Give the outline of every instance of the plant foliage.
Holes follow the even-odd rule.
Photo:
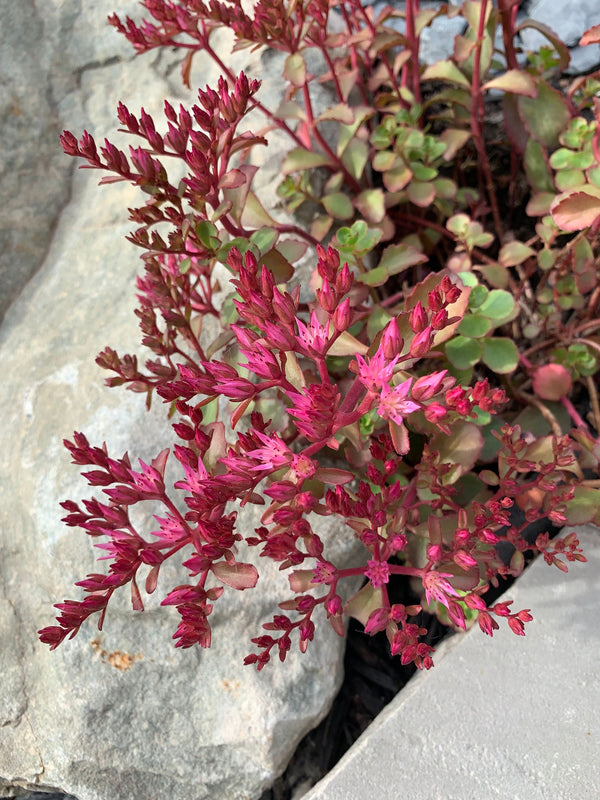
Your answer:
[[[120,103],[118,121],[134,142],[129,151],[64,132],[64,152],[109,175],[100,182],[127,181],[141,188],[145,202],[129,212],[135,228],[128,238],[143,251],[144,275],[137,280],[142,341],[153,355],[144,365],[107,347],[96,360],[112,374],[107,383],[161,398],[170,414],[180,478],[172,488],[165,485],[166,449],[149,464],[112,457],[77,432],[66,447],[103,498],[63,503],[66,523],[94,536],[110,569],[80,581],[86,599],[59,603],[57,624],[39,632],[53,649],[97,612],[101,624],[114,591],[129,584],[134,608],[143,609],[140,575],[151,593],[166,559],[181,558],[190,578],[161,601],[180,612],[176,646],[211,645],[210,613],[226,587],[242,590],[256,586],[260,573],[242,554],[250,546],[288,571],[291,593],[257,637],[246,663],[262,668],[275,652],[283,662],[294,640],[304,652],[315,634],[314,618],[322,612],[341,636],[347,614],[360,620],[369,634],[385,630],[393,653],[423,669],[434,663],[418,617],[423,608],[462,629],[475,620],[491,636],[502,618],[520,636],[532,615],[505,602],[486,604],[486,591],[523,571],[527,557],[537,553],[564,572],[571,561],[585,561],[575,531],[558,538],[528,535],[535,520],[561,526],[600,521],[600,412],[595,381],[599,368],[600,74],[564,79],[569,53],[554,32],[530,20],[517,26],[518,1],[466,0],[461,7],[419,8],[418,0],[407,0],[405,10],[364,6],[357,0],[261,0],[248,12],[239,0],[143,0],[149,20],[109,19],[140,53],[159,47],[181,47],[186,84],[197,52],[214,59],[223,74],[216,87],[201,89],[193,107],[165,105],[166,127],[161,132],[145,110],[136,115]],[[213,42],[220,28],[232,30],[235,49],[268,47],[281,52],[285,91],[278,106],[271,107],[252,76],[232,74]],[[273,218],[254,189],[253,150],[266,146],[274,129],[290,140],[277,193],[290,214],[285,224]],[[419,63],[420,35],[444,13],[465,18],[450,58],[424,68]],[[316,516],[338,518],[362,545],[363,562],[351,567],[335,564],[314,527]],[[421,598],[412,607],[391,603],[387,586],[394,574],[409,577]],[[152,531],[139,531],[132,522],[130,508],[147,500],[163,505]],[[236,509],[247,503],[265,505],[262,524],[251,532],[237,530]],[[516,44],[520,28],[534,25],[548,40],[539,53],[523,53]],[[344,604],[340,587],[353,576],[363,576],[363,588]],[[206,343],[201,322],[209,315],[220,322],[221,334]],[[227,297],[218,303],[224,267],[230,276]],[[252,132],[258,111],[268,118],[268,128]],[[311,263],[311,281],[301,278],[299,259]],[[173,159],[184,169],[182,179],[170,178]],[[597,25],[581,43],[598,41]]]

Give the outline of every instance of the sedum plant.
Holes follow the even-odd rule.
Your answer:
[[[203,51],[223,72],[217,87],[201,89],[193,107],[165,105],[166,127],[160,132],[149,114],[118,106],[119,123],[133,141],[129,151],[64,132],[64,152],[107,174],[100,182],[127,181],[142,188],[145,202],[129,212],[135,228],[128,238],[142,250],[144,272],[137,284],[142,342],[153,354],[142,367],[136,357],[105,348],[96,361],[111,373],[108,382],[162,401],[172,420],[174,444],[147,464],[113,456],[78,432],[66,446],[99,496],[82,502],[65,501],[66,523],[92,535],[110,567],[79,582],[86,598],[58,604],[57,624],[43,629],[39,637],[53,649],[96,613],[101,627],[113,592],[129,585],[134,609],[143,610],[143,592],[154,592],[163,562],[176,557],[190,574],[161,601],[179,611],[176,647],[211,646],[210,613],[226,587],[242,590],[260,586],[259,570],[243,556],[252,547],[289,573],[290,594],[254,638],[246,663],[262,669],[275,652],[283,662],[292,645],[306,651],[321,613],[341,636],[348,616],[358,619],[369,634],[385,631],[392,653],[422,669],[432,667],[432,647],[424,641],[423,610],[462,630],[474,622],[490,637],[502,620],[522,636],[531,610],[486,600],[487,591],[520,574],[535,553],[564,572],[569,562],[585,561],[575,531],[552,539],[552,527],[600,521],[600,409],[595,381],[600,367],[599,275],[600,223],[600,73],[564,82],[569,53],[553,31],[530,20],[517,24],[518,1],[466,0],[461,7],[419,8],[418,0],[407,0],[405,10],[364,6],[357,0],[259,1],[250,12],[239,0],[143,0],[150,18],[140,23],[114,15],[108,21],[141,52],[163,46],[183,49],[182,79],[189,84],[193,56]],[[266,46],[282,52],[285,92],[277,108],[261,96],[259,80],[231,71],[214,42],[215,30],[232,30],[235,49]],[[266,146],[274,129],[290,140],[277,193],[290,214],[285,222],[273,218],[253,189],[252,150]],[[450,58],[424,68],[419,63],[420,34],[442,14],[465,18]],[[340,519],[362,548],[357,566],[334,564],[314,526],[315,515]],[[139,530],[131,519],[131,507],[148,500],[160,506],[153,530]],[[251,532],[236,527],[236,509],[247,503],[263,505],[262,524]],[[536,27],[549,42],[537,53],[522,53],[517,34],[526,26]],[[414,605],[393,603],[389,589],[395,575],[412,581]],[[181,475],[172,488],[164,483],[167,458],[176,460]],[[206,316],[220,322],[219,336],[207,342],[201,327]],[[344,603],[344,581],[358,576],[364,585]],[[582,44],[599,41],[598,25],[585,34]],[[173,159],[180,164],[182,179],[171,178]],[[268,125],[255,131],[259,111]],[[326,88],[329,104],[314,100]]]

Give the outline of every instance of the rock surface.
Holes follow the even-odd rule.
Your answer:
[[[134,58],[129,44],[104,23],[107,13],[139,14],[138,0],[22,0],[0,0],[0,71],[0,131],[3,146],[0,161],[0,317],[33,274],[38,271],[8,313],[0,333],[1,394],[5,411],[0,466],[0,797],[17,795],[21,787],[71,792],[81,800],[204,798],[231,800],[258,796],[285,764],[297,741],[325,712],[340,680],[342,643],[330,632],[318,638],[306,657],[293,656],[285,666],[273,665],[259,676],[240,665],[251,638],[287,589],[275,569],[263,578],[263,592],[234,593],[214,614],[227,622],[227,629],[217,626],[213,651],[174,651],[170,639],[178,619],[153,600],[144,615],[135,615],[124,597],[108,617],[105,634],[90,627],[53,654],[37,643],[35,630],[51,621],[51,603],[73,594],[72,583],[93,567],[92,548],[85,536],[59,523],[58,499],[81,496],[83,485],[60,443],[74,428],[84,430],[95,443],[106,439],[111,451],[148,459],[169,443],[169,428],[159,406],[148,416],[140,396],[102,389],[102,376],[92,359],[106,344],[129,352],[139,338],[133,310],[133,280],[138,264],[137,252],[122,241],[129,229],[123,210],[135,201],[135,192],[121,185],[98,189],[96,173],[76,173],[56,142],[62,128],[92,131],[99,138],[114,132],[117,100],[159,114],[162,98],[191,101],[181,89],[174,56],[167,51]],[[594,2],[530,2],[531,14],[544,21],[568,20],[570,46],[598,19]],[[268,91],[280,89],[280,64],[244,51],[236,56],[238,70],[252,60],[251,72],[264,78]],[[592,53],[582,70],[600,64],[599,48],[572,48],[573,58]],[[197,59],[194,79],[198,86],[214,80],[215,73]],[[451,41],[457,30],[440,28],[430,38],[432,47]],[[277,161],[270,150],[265,164],[275,178]],[[436,50],[427,60],[445,56]]]
[[[171,638],[179,619],[174,609],[160,608],[161,585],[141,615],[132,612],[128,597],[120,597],[108,613],[105,632],[99,633],[91,624],[53,653],[37,641],[36,629],[52,622],[52,603],[78,594],[72,583],[94,569],[92,542],[82,532],[62,526],[58,500],[83,495],[86,486],[60,443],[73,429],[85,431],[93,444],[106,440],[111,453],[149,459],[171,443],[164,405],[158,402],[148,415],[142,396],[102,387],[104,375],[94,364],[94,357],[107,343],[123,352],[134,350],[139,334],[133,310],[138,251],[122,239],[129,229],[124,210],[136,202],[136,191],[122,184],[98,189],[99,173],[79,170],[72,175],[69,203],[62,209],[43,266],[7,313],[0,337],[1,399],[5,410],[0,465],[0,796],[14,796],[22,789],[68,792],[81,800],[246,799],[256,797],[281,772],[300,738],[324,716],[341,680],[343,643],[326,624],[305,656],[293,652],[284,666],[276,662],[259,674],[241,663],[252,647],[250,640],[289,592],[286,578],[261,558],[261,589],[242,593],[230,591],[215,605],[213,649],[174,650]],[[136,4],[109,0],[94,4],[48,3],[41,27],[65,62],[54,83],[63,93],[55,108],[64,126],[78,132],[87,127],[98,139],[114,131],[117,100],[159,115],[163,98],[191,100],[180,92],[176,73],[172,85],[165,78],[174,56],[153,54],[133,59],[118,35],[108,28],[111,39],[94,39],[108,10],[132,11]],[[249,531],[259,523],[260,510],[248,506],[241,516],[241,528]],[[193,78],[198,86],[217,79],[200,60]],[[280,83],[281,65],[271,61],[265,79]],[[263,71],[258,55],[244,53],[238,68],[254,58],[253,72]],[[181,584],[173,567],[162,588]]]

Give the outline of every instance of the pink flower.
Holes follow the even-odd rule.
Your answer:
[[[398,354],[391,360],[387,359],[382,350],[378,350],[376,354],[367,361],[358,353],[356,357],[359,368],[359,377],[361,381],[369,391],[377,391],[387,386],[389,389],[389,382],[393,374],[394,368],[398,360]]]
[[[371,583],[374,588],[377,588],[388,583],[390,571],[388,563],[384,561],[372,560],[367,561],[367,568],[364,573]]]
[[[259,432],[255,432],[255,436],[263,443],[263,446],[247,452],[247,455],[251,458],[257,459],[260,463],[250,468],[251,471],[271,470],[275,470],[282,466],[290,464],[294,458],[293,453],[283,440],[274,434],[268,435]]]
[[[378,414],[386,419],[390,419],[400,425],[404,416],[413,412],[419,409],[420,405],[410,400],[406,399],[410,390],[412,378],[410,378],[393,388],[386,384],[382,388],[381,393],[381,397],[378,409]]]
[[[304,324],[301,320],[297,318],[296,322],[298,329],[298,340],[305,351],[310,355],[315,354],[322,357],[326,352],[328,348],[329,336],[329,320],[322,325],[318,319],[315,312],[312,312],[308,326]]]
[[[423,586],[425,590],[426,601],[429,605],[433,600],[441,603],[449,608],[449,596],[455,597],[459,594],[446,579],[454,576],[448,573],[441,573],[434,570],[430,570],[423,576]]]

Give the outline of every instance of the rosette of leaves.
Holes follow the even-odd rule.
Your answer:
[[[421,208],[427,208],[433,204],[448,214],[451,207],[447,202],[456,198],[457,190],[455,182],[440,175],[439,168],[445,164],[444,157],[449,145],[421,126],[420,119],[423,109],[416,103],[409,109],[402,109],[394,115],[387,115],[372,133],[370,141],[376,151],[372,163],[373,169],[380,173],[386,192],[386,207],[390,208],[399,204],[409,202]]]

